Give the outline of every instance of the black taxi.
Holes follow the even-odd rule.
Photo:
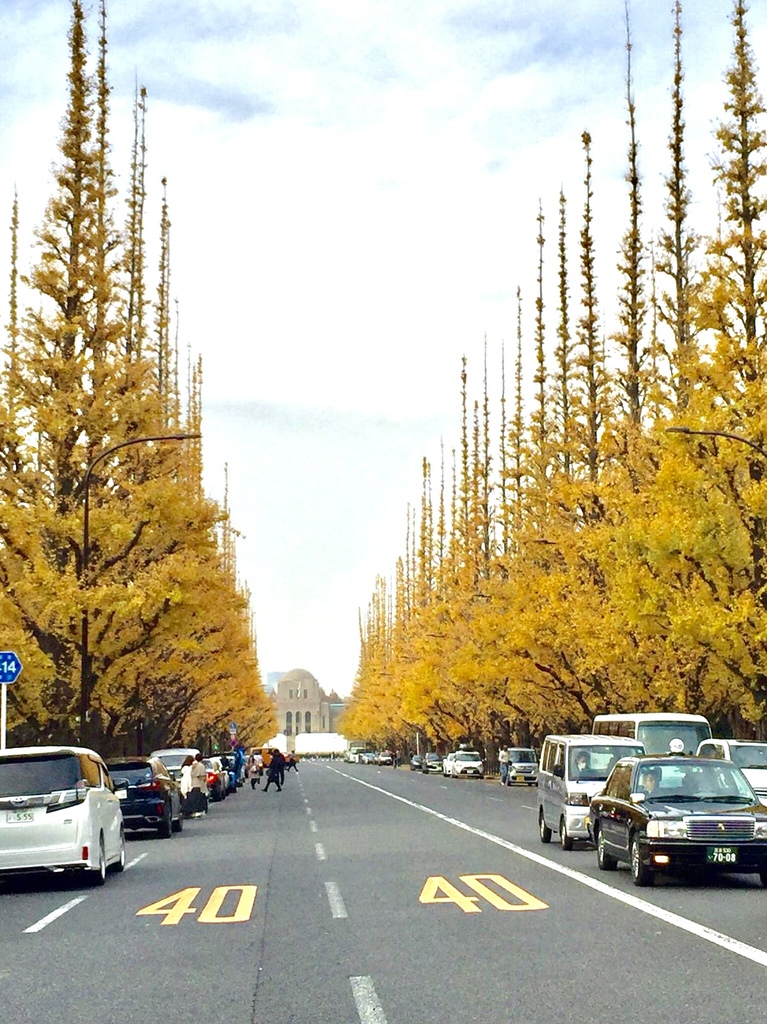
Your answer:
[[[728,761],[684,756],[644,756],[625,757],[615,764],[601,793],[592,799],[589,812],[589,830],[596,846],[599,869],[607,871],[616,869],[618,861],[628,862],[635,886],[652,886],[657,871],[692,867],[740,873],[759,873],[762,884],[767,886],[767,806],[762,805],[740,769]]]

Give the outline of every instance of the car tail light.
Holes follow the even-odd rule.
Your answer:
[[[209,785],[214,785],[216,780],[216,772],[207,772],[207,781]]]
[[[156,814],[160,816],[164,815],[165,809],[165,804],[159,801],[156,805]]]
[[[151,781],[153,782],[148,783],[140,784],[137,788],[143,791],[148,791],[157,792],[161,791],[161,784],[156,780]]]
[[[82,860],[87,861],[89,856],[89,848],[87,845],[82,847]]]

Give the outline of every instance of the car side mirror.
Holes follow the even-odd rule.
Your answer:
[[[640,804],[646,800],[646,794],[643,792],[632,792],[630,795],[630,801],[635,804]]]
[[[558,777],[556,778],[564,779],[564,765],[555,765],[552,771],[553,776]]]

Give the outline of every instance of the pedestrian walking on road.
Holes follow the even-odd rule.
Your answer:
[[[287,773],[292,769],[298,772],[297,759],[294,754],[288,753],[285,758],[285,772]]]
[[[207,812],[207,771],[203,762],[203,753],[198,752],[190,767],[191,785],[189,799],[192,810],[192,817],[203,817]]]
[[[500,775],[500,783],[503,785],[507,785],[509,765],[509,751],[507,747],[502,747],[499,751]]]
[[[273,781],[276,784],[277,790],[281,791],[284,778],[284,759],[281,753],[277,750],[273,750],[270,762],[267,771],[267,781],[263,791],[266,792]]]

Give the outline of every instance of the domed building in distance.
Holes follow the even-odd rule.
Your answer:
[[[335,691],[326,693],[312,674],[305,669],[296,668],[285,673],[280,677],[271,696],[276,705],[275,712],[279,732],[285,736],[289,749],[294,747],[296,737],[308,733],[335,733],[338,719],[344,709],[344,703]]]

